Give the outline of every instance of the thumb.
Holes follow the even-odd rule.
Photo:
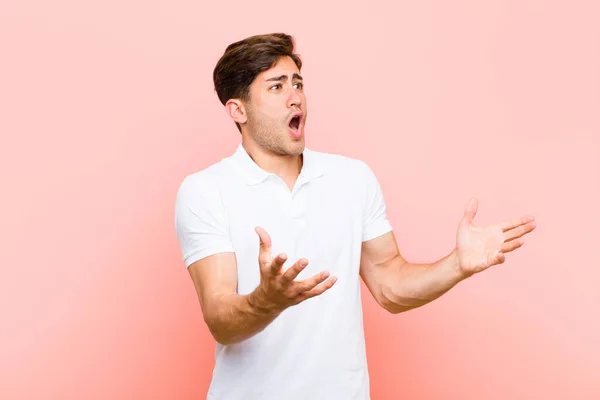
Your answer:
[[[260,244],[259,253],[259,261],[263,261],[262,257],[266,257],[264,259],[265,263],[270,258],[271,252],[271,239],[269,235],[263,228],[259,227],[255,227],[255,231],[256,231],[259,237]]]
[[[464,221],[470,224],[472,223],[477,212],[478,208],[478,202],[476,198],[471,198],[465,210],[464,215]]]

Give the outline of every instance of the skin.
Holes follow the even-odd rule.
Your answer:
[[[302,164],[302,155],[305,145],[304,127],[307,115],[306,98],[300,72],[291,58],[283,57],[270,69],[259,74],[250,87],[250,99],[246,101],[239,99],[231,99],[227,101],[225,107],[231,119],[241,125],[242,144],[252,159],[265,171],[274,173],[281,177],[291,189],[301,170]],[[291,116],[298,112],[303,113],[299,128],[302,134],[298,139],[292,137],[288,132],[288,124]]]
[[[363,243],[361,251],[360,275],[379,305],[391,313],[398,313],[422,306],[441,296],[461,281],[492,266],[505,263],[505,255],[524,245],[524,236],[536,228],[534,216],[524,216],[488,226],[478,226],[473,222],[479,206],[475,198],[469,200],[456,232],[456,246],[449,255],[433,263],[423,264],[408,263],[401,255],[393,231]],[[284,253],[273,256],[270,236],[263,228],[255,227],[260,246],[258,262],[261,278],[259,286],[249,295],[237,295],[237,271],[234,253],[222,253],[207,257],[194,263],[188,268],[196,289],[206,323],[216,340],[223,344],[231,344],[246,340],[264,329],[285,309],[317,296],[332,288],[337,279],[325,271],[299,282],[295,278],[310,261],[303,257],[287,268],[283,267],[288,258]],[[270,69],[259,74],[250,86],[250,99],[229,99],[225,108],[231,118],[241,126],[242,144],[252,159],[264,170],[279,175],[291,190],[301,170],[304,145],[304,126],[306,119],[306,99],[297,68],[291,58],[283,57]],[[297,112],[303,113],[299,128],[302,134],[299,138],[292,137],[287,130],[290,117]]]
[[[286,309],[323,293],[334,285],[337,279],[324,271],[304,280],[295,279],[310,261],[303,257],[284,270],[283,265],[288,260],[285,254],[272,255],[272,243],[269,234],[260,227],[256,227],[259,243],[258,267],[261,277],[259,286],[249,295],[237,295],[237,267],[234,253],[221,253],[210,256],[191,264],[188,269],[195,286],[205,321],[215,340],[222,344],[233,344],[247,339],[261,331]],[[249,99],[231,99],[226,102],[225,108],[231,118],[241,126],[242,144],[249,155],[263,170],[280,175],[291,191],[302,168],[302,153],[304,149],[304,127],[306,119],[306,102],[299,70],[289,56],[279,60],[272,68],[259,74],[250,87]],[[303,113],[298,129],[302,133],[297,139],[289,134],[288,127],[290,117],[297,112]]]
[[[521,247],[524,243],[524,236],[536,229],[536,222],[533,216],[528,215],[487,226],[479,226],[475,224],[474,219],[478,209],[477,199],[471,198],[468,203],[456,230],[456,245],[450,254],[433,263],[417,264],[407,262],[401,255],[393,231],[362,244],[360,273],[367,286],[379,304],[391,313],[398,313],[422,306],[438,298],[464,279],[486,270],[491,267],[505,262],[507,254]]]

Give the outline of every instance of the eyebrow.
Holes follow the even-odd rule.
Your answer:
[[[287,81],[288,77],[287,75],[282,75],[280,76],[274,77],[267,79],[266,78],[266,82],[275,81],[283,81],[283,82]],[[300,80],[302,81],[303,79],[299,74],[295,73],[294,73],[292,77],[293,79]]]

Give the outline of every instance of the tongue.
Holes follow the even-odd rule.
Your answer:
[[[302,132],[298,127],[294,127],[294,124],[290,124],[290,128],[289,130],[291,135],[296,139],[300,138],[302,134]]]

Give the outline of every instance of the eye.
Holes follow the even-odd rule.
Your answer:
[[[302,88],[303,90],[303,83],[301,82],[299,82],[294,85],[296,88],[301,90]]]
[[[274,90],[276,88],[280,88],[281,86],[280,84],[276,84],[272,86],[268,89],[270,90]]]

